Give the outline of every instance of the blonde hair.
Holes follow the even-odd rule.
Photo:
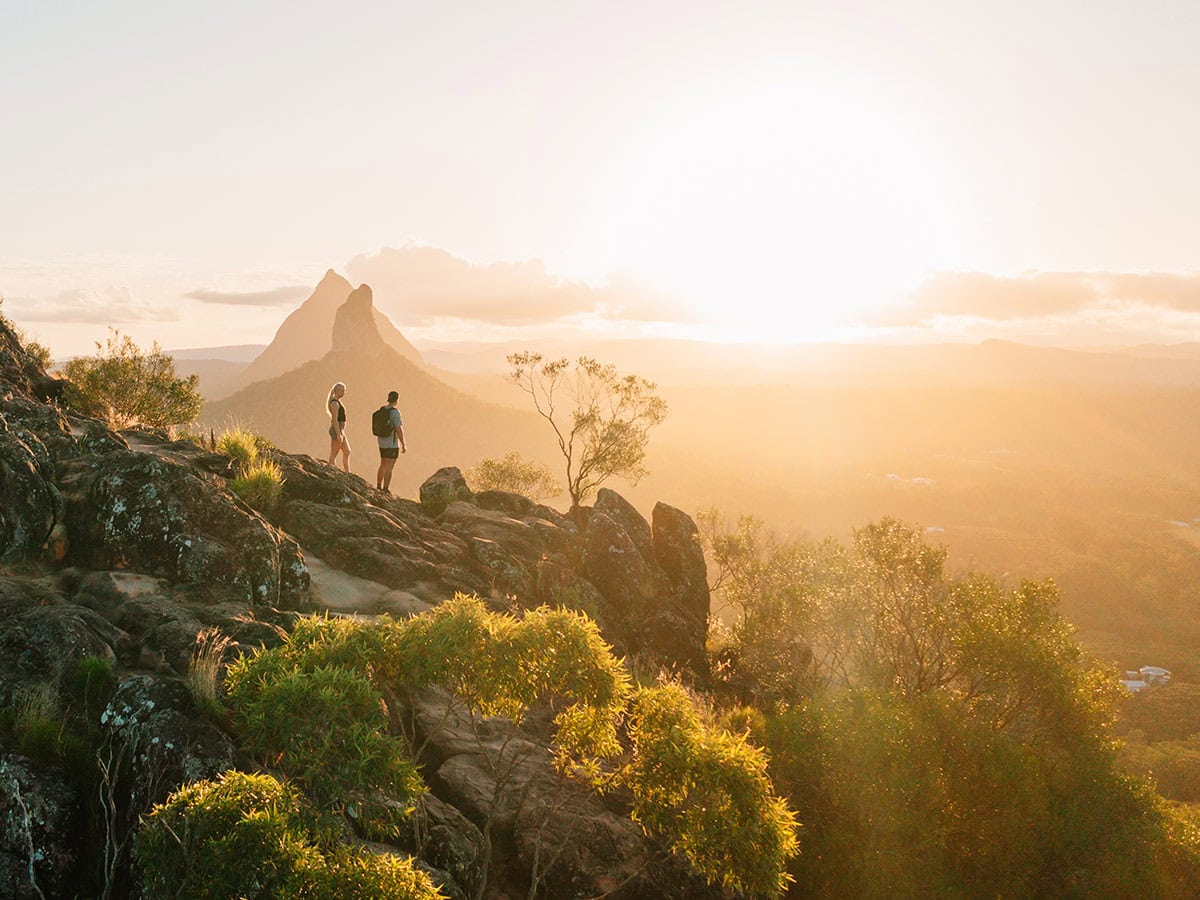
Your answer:
[[[344,393],[346,386],[343,382],[336,382],[331,388],[328,395],[326,405],[325,412],[329,414],[329,405],[336,399],[334,393],[340,388]]]

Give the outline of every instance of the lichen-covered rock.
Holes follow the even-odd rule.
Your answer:
[[[421,507],[431,516],[437,517],[454,501],[470,501],[473,495],[458,467],[445,467],[438,470],[421,485],[419,492]]]
[[[19,397],[10,397],[6,399],[0,398],[0,417],[7,419],[11,428],[19,435],[26,434],[35,435],[40,445],[44,446],[47,456],[38,461],[44,463],[72,457],[79,454],[80,450],[67,417],[55,406]]]
[[[31,761],[16,754],[0,753],[0,897],[13,898],[72,897],[78,885],[83,835],[80,802],[76,789],[60,774],[35,768]]]
[[[50,604],[39,604],[7,616],[0,632],[0,707],[9,705],[24,692],[44,684],[61,703],[77,662],[86,657],[98,657],[113,662],[116,657],[115,648],[126,636],[97,612],[61,601]]]
[[[127,568],[159,576],[219,595],[276,606],[296,602],[307,587],[308,575],[295,544],[226,492],[183,465],[148,453],[116,451],[96,457],[84,457],[64,464],[62,482],[73,563],[86,568],[109,570]]]
[[[0,498],[0,562],[13,562],[40,555],[61,510],[61,499],[52,479],[52,468],[49,454],[39,437],[33,431],[11,425],[5,413],[0,412]]]
[[[234,766],[234,748],[228,737],[198,713],[188,687],[180,680],[139,673],[122,678],[100,717],[101,729],[107,740],[105,751],[130,763],[130,776],[119,787],[121,798],[133,809],[144,812],[184,784],[216,776]]]

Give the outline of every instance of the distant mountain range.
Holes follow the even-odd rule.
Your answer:
[[[352,447],[351,468],[372,482],[379,460],[376,441],[370,430],[370,413],[383,404],[390,389],[398,391],[409,451],[397,466],[392,490],[413,496],[420,483],[438,468],[452,464],[464,469],[486,456],[498,457],[514,449],[534,459],[551,449],[544,425],[533,413],[503,408],[457,390],[436,378],[419,362],[420,358],[392,325],[373,305],[370,287],[365,285],[353,290],[335,310],[325,334],[316,343],[327,350],[312,360],[306,342],[319,319],[310,308],[304,317],[291,317],[259,359],[267,358],[269,365],[256,362],[242,373],[239,381],[248,382],[254,371],[271,371],[289,360],[302,359],[294,368],[250,382],[226,397],[206,403],[201,413],[203,426],[218,430],[230,424],[245,424],[286,450],[326,460],[329,451],[328,416],[324,405],[332,384],[339,381],[346,383],[347,434]],[[324,304],[332,279],[328,275],[313,296]]]

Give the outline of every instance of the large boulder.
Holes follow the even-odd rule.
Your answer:
[[[443,467],[433,474],[421,486],[419,492],[421,506],[430,517],[437,517],[454,501],[470,501],[473,495],[458,467]]]
[[[200,594],[279,606],[303,602],[310,580],[297,544],[208,479],[181,464],[150,453],[115,451],[99,456],[84,457],[64,463],[61,481],[72,561],[81,567],[106,570],[127,568],[186,584]]]
[[[606,488],[600,488],[592,511],[603,514],[623,530],[643,559],[651,562],[654,558],[654,546],[651,526],[635,507],[613,490]]]
[[[79,661],[86,657],[99,657],[112,662],[127,636],[94,610],[70,604],[46,591],[31,591],[26,605],[18,600],[22,585],[16,580],[0,579],[4,584],[0,591],[5,615],[4,626],[0,631],[0,707],[10,706],[35,689],[44,688],[59,706],[66,700],[70,680]]]
[[[667,656],[684,662],[695,672],[703,672],[707,664],[706,641],[711,602],[706,565],[697,527],[690,516],[678,509],[659,502],[652,512],[654,558],[666,575],[672,587],[669,602],[660,607],[651,625],[651,643]]]
[[[15,754],[0,753],[0,896],[17,900],[31,900],[35,898],[76,896],[81,867],[83,830],[80,799],[74,786],[62,774],[37,769],[31,761]]]
[[[596,616],[606,638],[620,655],[633,655],[647,648],[645,629],[649,614],[660,598],[665,596],[669,589],[663,574],[654,562],[643,557],[632,539],[620,524],[601,511],[593,509],[588,519],[583,556],[583,576],[595,586],[603,600]]]

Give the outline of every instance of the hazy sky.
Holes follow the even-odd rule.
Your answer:
[[[87,351],[108,325],[167,347],[263,342],[327,269],[416,266],[454,273],[479,302],[456,302],[454,282],[418,291],[408,274],[379,303],[410,336],[487,335],[564,325],[783,339],[1003,336],[1064,343],[1200,339],[1200,5],[1193,2],[724,2],[284,3],[0,2],[0,289],[6,313],[59,354]],[[485,306],[513,302],[511,290],[489,287],[490,276],[537,282],[545,300],[520,316]]]

